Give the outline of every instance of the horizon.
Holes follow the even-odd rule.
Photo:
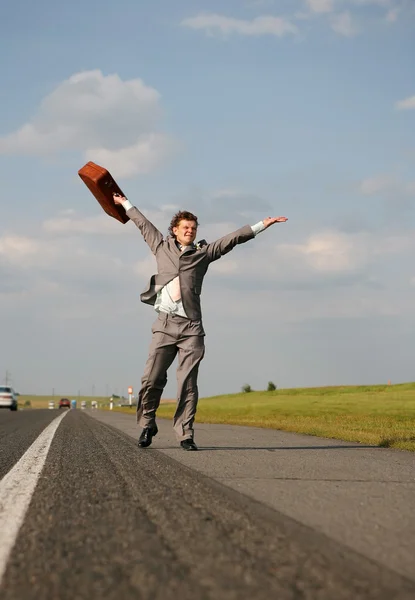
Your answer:
[[[352,384],[346,384],[298,387],[286,387],[282,388],[276,387],[276,390],[258,389],[253,389],[249,392],[244,392],[242,389],[236,392],[229,392],[225,394],[216,394],[212,396],[200,396],[200,400],[223,396],[234,395],[243,395],[251,393],[264,393],[283,392],[287,390],[298,390],[302,391],[311,390],[321,390],[345,388],[380,388],[384,387],[389,388],[404,386],[415,386],[415,381],[407,381],[405,382],[395,382],[360,384],[356,385]],[[113,394],[108,396],[96,395],[94,396],[80,393],[70,394],[44,394],[24,393],[17,392],[20,397],[26,396],[43,398],[75,398],[92,399],[96,398],[101,399],[115,397],[121,399],[128,399],[128,395],[121,395]],[[161,401],[177,402],[175,398],[162,396]],[[137,398],[136,394],[133,394],[133,402]]]

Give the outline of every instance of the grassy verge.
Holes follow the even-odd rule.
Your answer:
[[[197,422],[231,424],[271,428],[318,436],[415,451],[415,383],[392,386],[341,387],[281,390],[270,392],[258,392],[221,396],[203,399],[198,404]],[[171,418],[174,413],[174,405],[166,404],[160,406],[157,414],[161,417]]]

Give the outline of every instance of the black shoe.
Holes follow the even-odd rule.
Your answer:
[[[190,451],[196,451],[199,449],[198,448],[193,440],[194,439],[188,438],[190,439],[186,439],[180,442],[181,447],[185,450]]]
[[[146,447],[150,446],[152,442],[152,438],[157,435],[158,431],[158,430],[157,426],[156,426],[152,428],[150,427],[144,428],[139,438],[138,442],[138,446],[143,448]]]

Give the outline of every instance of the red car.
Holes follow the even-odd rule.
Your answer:
[[[62,398],[59,402],[59,409],[64,408],[70,408],[70,400],[65,398]]]

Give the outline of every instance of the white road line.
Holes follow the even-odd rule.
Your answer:
[[[0,482],[0,584],[4,574],[9,557],[16,540],[18,533],[23,522],[38,480],[46,460],[52,440],[61,421],[69,411],[65,411],[62,415],[53,420],[42,432],[16,464],[3,478]]]

